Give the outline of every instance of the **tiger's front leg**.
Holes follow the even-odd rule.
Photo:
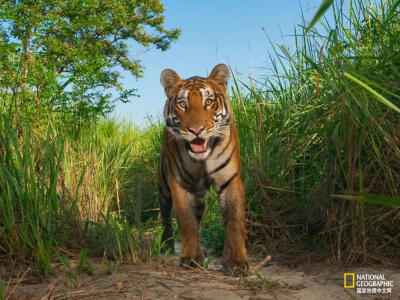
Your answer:
[[[220,191],[219,199],[222,213],[225,223],[226,231],[226,235],[223,256],[223,266],[226,271],[234,275],[246,275],[248,268],[248,260],[246,248],[246,228],[245,205],[245,195],[242,181],[239,174],[235,174],[229,181],[225,183],[225,186],[219,187]]]
[[[181,240],[181,251],[180,258],[181,266],[186,267],[186,266],[195,267],[198,265],[202,265],[204,261],[204,253],[201,247],[198,234],[199,220],[200,218],[198,210],[198,202],[194,195],[187,191],[172,177],[170,180],[170,186],[173,203],[173,208],[178,224]]]

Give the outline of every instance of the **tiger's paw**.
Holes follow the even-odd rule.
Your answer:
[[[202,254],[195,257],[181,257],[180,260],[180,266],[186,269],[198,268],[203,266],[205,256]]]
[[[223,262],[223,270],[224,274],[236,277],[243,277],[248,276],[249,272],[249,265],[247,261],[241,262],[237,262],[230,260]]]

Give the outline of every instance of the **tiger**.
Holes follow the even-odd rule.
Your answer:
[[[170,69],[163,70],[160,77],[160,81],[164,89],[167,98],[164,108],[164,115],[165,123],[159,167],[158,182],[159,202],[163,228],[162,243],[166,248],[173,252],[174,246],[172,220],[172,211],[174,212],[178,225],[181,241],[180,265],[185,268],[202,266],[206,255],[200,244],[198,231],[205,207],[205,194],[208,188],[213,184],[218,192],[219,203],[226,230],[222,260],[223,270],[232,274],[246,273],[249,267],[246,246],[245,192],[241,176],[241,169],[238,132],[233,120],[233,113],[232,106],[227,96],[227,86],[230,75],[228,67],[224,64],[217,64],[207,78],[196,76],[184,80],[174,71]]]

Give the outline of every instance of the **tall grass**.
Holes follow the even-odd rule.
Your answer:
[[[270,54],[271,67],[264,82],[259,78],[246,83],[234,78],[231,95],[240,136],[243,171],[247,200],[249,247],[260,252],[272,252],[282,257],[317,253],[343,263],[385,262],[399,265],[398,250],[400,243],[399,187],[400,183],[400,114],[396,111],[400,104],[400,11],[400,0],[374,2],[358,0],[347,2],[335,2],[333,23],[323,22],[305,36],[306,21],[294,30],[293,47],[271,44],[275,52]],[[144,131],[127,123],[109,119],[81,129],[79,134],[71,136],[58,119],[50,117],[49,126],[30,124],[11,124],[2,114],[0,120],[0,251],[8,256],[10,262],[34,264],[43,275],[51,272],[51,262],[55,260],[68,264],[62,256],[64,249],[107,259],[138,261],[160,259],[160,228],[157,198],[157,170],[162,137],[162,123],[152,121]],[[211,190],[201,229],[201,237],[211,254],[219,254],[223,246],[224,230],[218,207],[217,194]]]
[[[0,213],[2,234],[1,235],[2,248],[7,250],[11,256],[23,261],[28,258],[34,258],[43,273],[47,273],[50,269],[51,254],[54,243],[54,236],[59,228],[56,226],[58,212],[60,205],[60,200],[57,196],[56,189],[58,176],[60,169],[63,152],[63,145],[58,136],[52,136],[52,127],[50,126],[44,143],[37,143],[38,137],[31,136],[29,129],[25,131],[24,139],[19,140],[5,117],[1,117],[0,122]]]
[[[146,194],[142,197],[156,196],[155,183],[156,178],[155,173],[158,162],[152,154],[157,150],[151,149],[159,143],[152,141],[150,130],[145,135],[138,129],[124,122],[120,123],[111,119],[99,123],[83,131],[77,140],[67,141],[65,165],[63,177],[65,186],[76,187],[81,186],[77,198],[81,217],[96,221],[99,216],[109,209],[109,205],[113,204],[119,211],[129,209],[132,217],[136,215],[130,211],[135,208],[138,198],[136,194],[139,184]],[[82,170],[86,170],[83,178],[76,177]],[[148,208],[144,202],[144,209]],[[132,219],[133,223],[137,221]]]
[[[39,273],[48,274],[51,270],[51,262],[62,256],[64,249],[88,249],[88,254],[116,260],[130,260],[136,262],[145,259],[158,257],[154,251],[160,241],[146,241],[146,247],[141,246],[145,238],[144,232],[157,217],[156,202],[156,166],[158,162],[153,147],[158,148],[161,130],[158,125],[152,125],[154,130],[148,129],[145,136],[140,131],[125,123],[112,120],[103,121],[82,131],[77,139],[65,135],[66,129],[55,119],[50,121],[47,131],[28,124],[24,128],[15,129],[4,115],[0,115],[0,251],[8,255],[10,262],[35,264]],[[136,211],[139,206],[143,214]],[[142,192],[138,193],[138,186]]]
[[[62,179],[62,186],[67,186],[71,190],[80,189],[75,196],[79,221],[85,223],[84,231],[79,234],[89,238],[84,246],[88,248],[91,255],[106,255],[122,260],[127,252],[133,261],[139,261],[143,248],[141,244],[146,238],[142,236],[144,228],[148,228],[149,224],[141,224],[147,222],[153,225],[158,216],[157,203],[157,177],[158,155],[161,143],[161,126],[155,123],[148,127],[145,133],[127,123],[110,119],[98,123],[91,127],[84,129],[76,142],[70,140],[66,142],[65,160]],[[121,236],[114,234],[121,231]],[[84,169],[83,177],[79,176]],[[148,257],[148,252],[143,255]],[[94,243],[97,247],[92,247]]]
[[[399,136],[400,116],[397,111],[400,103],[400,31],[398,25],[400,20],[399,1],[382,1],[376,6],[374,1],[335,2],[333,23],[324,22],[309,35],[305,35],[306,22],[294,33],[293,50],[284,45],[271,45],[275,51],[270,60],[272,68],[265,82],[240,85],[237,79],[231,92],[242,144],[241,148],[248,195],[250,230],[255,240],[266,249],[290,251],[327,249],[337,261],[347,263],[372,261],[377,262],[395,257],[400,241],[400,211],[387,206],[399,206],[400,165]],[[379,205],[367,205],[367,201]]]

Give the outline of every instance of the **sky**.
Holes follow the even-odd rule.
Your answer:
[[[267,34],[274,44],[290,44],[290,35],[293,35],[294,27],[300,24],[302,11],[308,20],[312,18],[322,1],[320,0],[191,0],[161,0],[165,8],[165,28],[181,28],[182,32],[178,40],[171,44],[170,48],[163,52],[154,48],[144,53],[140,51],[138,56],[145,68],[143,78],[136,79],[124,72],[122,83],[125,88],[136,88],[140,97],[127,104],[119,103],[116,108],[115,115],[119,118],[123,118],[141,126],[145,126],[149,117],[156,119],[162,117],[162,112],[166,97],[160,82],[160,73],[167,68],[175,70],[182,79],[197,75],[205,78],[216,64],[223,63],[230,65],[234,72],[246,79],[249,75],[256,79],[266,75],[266,68],[270,67],[267,57],[272,51],[268,41]],[[138,51],[132,43],[130,53],[137,53]]]

